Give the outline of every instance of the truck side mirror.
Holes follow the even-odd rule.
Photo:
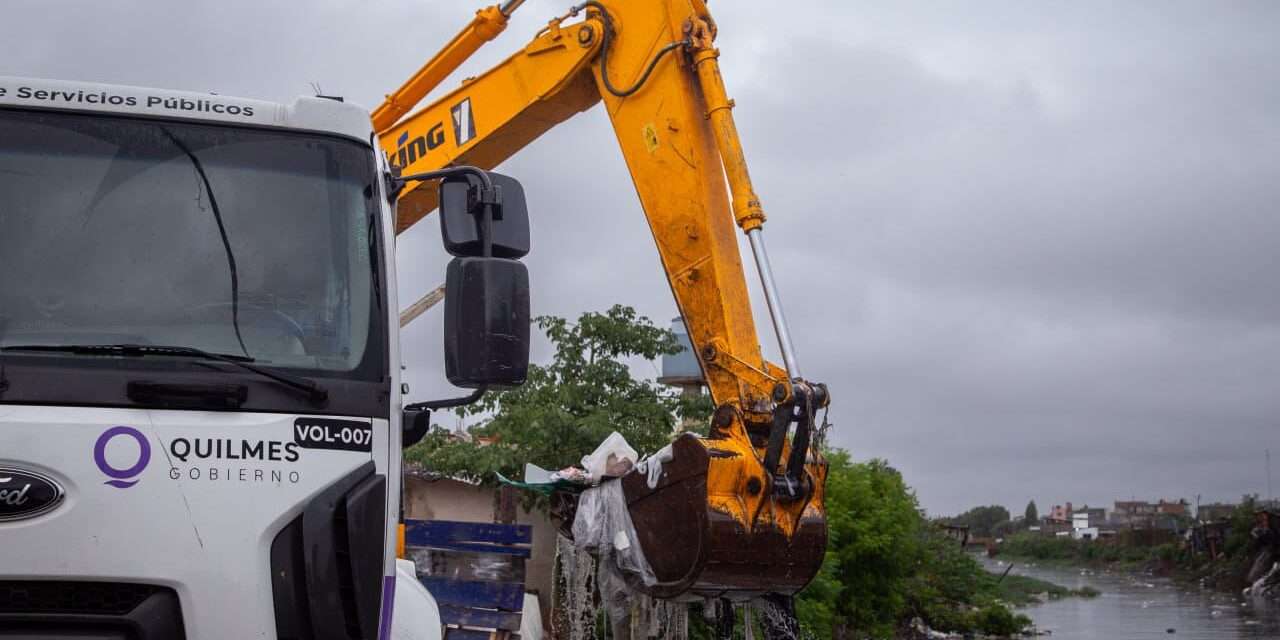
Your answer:
[[[512,259],[492,257],[456,257],[447,266],[444,318],[444,354],[447,379],[456,386],[475,389],[486,386],[515,386],[525,382],[528,368],[530,344],[530,312],[528,271],[524,264]]]
[[[476,197],[481,187],[480,178],[470,174],[447,178],[441,183],[439,203],[442,239],[447,252],[456,257],[482,257],[483,252],[479,227],[486,207],[491,210],[492,218],[490,230],[492,239],[492,257],[516,259],[527,255],[530,249],[529,217],[522,185],[514,178],[496,173],[487,172],[500,200],[500,205],[489,205],[478,202]]]

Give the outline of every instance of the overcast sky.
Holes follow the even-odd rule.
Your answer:
[[[953,513],[976,504],[1000,503],[1019,513],[1027,501],[1102,504],[1130,496],[1222,500],[1265,490],[1264,449],[1280,454],[1280,205],[1280,2],[858,3],[810,0],[714,0],[724,72],[757,188],[770,217],[766,232],[805,374],[831,385],[835,442],[861,458],[884,457],[904,473],[931,514]],[[259,0],[70,2],[7,0],[0,22],[0,74],[65,78],[213,92],[282,101],[319,87],[371,108],[463,25],[484,0],[265,2]],[[598,106],[550,132],[501,168],[524,182],[535,224],[531,271],[534,313],[572,316],[623,301],[664,324],[675,308],[604,111]],[[400,239],[400,292],[406,305],[441,282],[445,261],[435,224],[420,224]],[[434,312],[405,330],[406,360],[416,399],[448,395],[439,360],[440,323]],[[527,0],[506,32],[465,66],[458,77],[478,73],[518,48],[569,0]],[[766,348],[776,354],[765,316],[756,310]]]

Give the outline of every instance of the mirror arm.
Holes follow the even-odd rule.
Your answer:
[[[479,178],[485,189],[492,190],[494,185],[487,172],[471,165],[461,165],[434,171],[397,177],[404,182],[414,181],[419,182],[468,175],[472,175]]]
[[[482,386],[469,395],[462,397],[422,402],[406,405],[402,408],[407,411],[437,410],[438,409],[453,408],[472,404],[480,399],[487,390],[487,386]]]
[[[485,257],[492,257],[492,209],[482,205],[481,210],[483,212],[480,217],[479,232],[481,243],[482,255]]]
[[[421,182],[469,175],[478,177],[482,185],[481,194],[478,199],[482,213],[480,217],[479,232],[483,257],[492,257],[492,234],[491,227],[492,209],[482,206],[488,204],[500,205],[500,194],[496,193],[494,185],[488,173],[476,167],[468,165],[460,165],[434,171],[397,177],[399,184],[403,185],[409,181]]]

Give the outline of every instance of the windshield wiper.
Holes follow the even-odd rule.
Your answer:
[[[328,390],[314,381],[304,377],[275,372],[254,365],[255,359],[251,357],[210,352],[192,347],[178,346],[123,344],[109,344],[107,345],[15,345],[0,347],[0,351],[22,351],[67,353],[89,355],[109,355],[142,357],[151,355],[188,357],[227,363],[271,379],[289,388],[305,393],[310,401],[316,404],[324,403],[328,398]]]
[[[168,129],[161,125],[160,130],[187,156],[201,180],[208,198],[224,249],[228,264],[232,297],[232,315],[233,325],[238,342],[244,354],[248,357],[248,351],[241,333],[239,321],[239,285],[236,259],[229,240],[226,227],[208,176],[201,162],[191,149]]]

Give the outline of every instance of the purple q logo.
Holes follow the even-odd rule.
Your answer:
[[[99,469],[112,480],[105,481],[104,484],[119,488],[129,488],[137,483],[136,477],[145,469],[149,462],[151,451],[150,444],[144,435],[136,429],[126,426],[115,426],[104,431],[97,440],[94,449],[94,460]],[[137,443],[139,450],[137,462],[132,466],[122,469],[111,466],[107,461],[105,455],[107,445],[114,437],[123,435],[132,437]]]

